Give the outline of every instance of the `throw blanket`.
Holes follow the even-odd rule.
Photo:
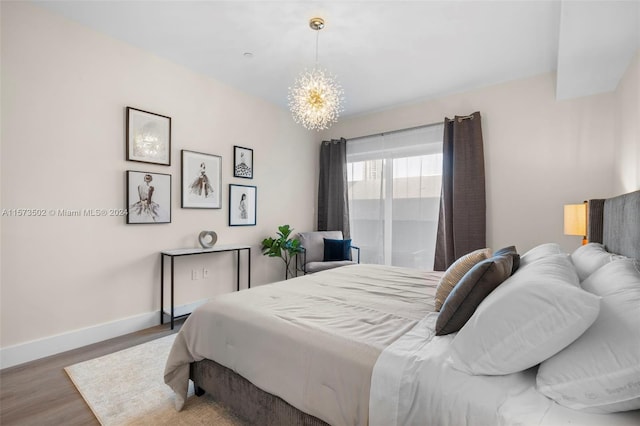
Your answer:
[[[197,309],[188,319],[177,337],[166,364],[165,381],[177,393],[177,408],[181,409],[187,394],[190,362],[208,358],[228,367],[265,391],[280,397],[298,409],[334,425],[368,425],[369,393],[373,367],[382,350],[412,328],[429,312],[434,310],[433,296],[441,274],[405,268],[376,265],[352,265],[221,296]]]

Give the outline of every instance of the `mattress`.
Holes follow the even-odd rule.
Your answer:
[[[426,315],[434,310],[433,298],[441,273],[378,265],[352,265],[221,296],[197,309],[187,320],[178,335],[170,353],[165,370],[165,381],[176,393],[177,408],[181,410],[187,393],[190,362],[211,359],[244,377],[261,389],[283,399],[296,408],[333,425],[367,425],[369,421],[369,395],[373,367],[383,350],[417,325]]]

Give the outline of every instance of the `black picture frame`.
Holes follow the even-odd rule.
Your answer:
[[[181,150],[181,208],[187,208],[210,209],[222,209],[222,157],[217,155],[185,150]]]
[[[132,161],[170,166],[171,164],[171,117],[166,116],[131,107],[126,107],[126,161]]]
[[[229,184],[229,226],[256,226],[257,206],[257,186]]]
[[[154,224],[171,223],[171,175],[167,174],[151,172],[126,170],[126,199],[127,207],[126,224]]]
[[[239,146],[234,146],[234,165],[233,169],[234,177],[241,178],[249,179],[253,179],[254,160],[253,149]]]

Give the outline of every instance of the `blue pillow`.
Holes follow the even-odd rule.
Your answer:
[[[350,252],[351,246],[351,239],[342,240],[328,239],[324,238],[324,261],[336,261],[351,260]]]

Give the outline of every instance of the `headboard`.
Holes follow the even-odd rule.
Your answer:
[[[608,251],[629,257],[640,259],[640,190],[604,200],[600,199],[589,200],[588,229],[588,241],[602,243]]]

